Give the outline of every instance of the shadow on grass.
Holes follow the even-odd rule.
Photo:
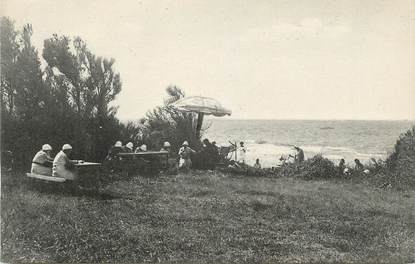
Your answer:
[[[128,198],[116,193],[105,190],[101,190],[98,188],[88,188],[82,187],[72,183],[48,183],[37,181],[32,181],[27,183],[27,187],[29,190],[38,192],[43,194],[63,196],[70,197],[87,197],[91,199],[100,200],[128,199]]]

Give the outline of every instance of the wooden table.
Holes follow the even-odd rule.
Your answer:
[[[96,166],[97,167],[101,166],[101,163],[89,162],[81,162],[83,163],[78,163],[74,164],[75,166],[79,168],[86,167]]]
[[[80,184],[83,185],[90,187],[98,187],[99,185],[99,173],[101,165],[101,163],[89,162],[81,162],[83,163],[78,163],[74,164],[78,171],[78,179]],[[83,174],[84,176],[81,175]]]
[[[154,155],[158,156],[169,155],[169,152],[167,151],[147,151],[145,152],[139,152],[131,153],[127,153],[121,152],[123,153],[119,153],[116,155],[123,156],[154,156]]]

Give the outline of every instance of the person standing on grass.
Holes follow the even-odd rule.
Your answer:
[[[53,157],[52,159],[50,155],[51,155],[52,147],[48,144],[44,144],[41,150],[37,152],[32,161],[31,172],[31,173],[43,175],[52,175],[52,171]]]
[[[255,169],[261,169],[261,165],[258,158],[257,158],[255,163],[254,166]]]
[[[191,154],[196,153],[196,151],[195,151],[189,147],[189,143],[186,141],[184,141],[181,148],[179,150],[178,154],[180,158],[179,161],[179,169],[183,169],[187,172],[189,171],[192,165],[192,162],[190,158]]]
[[[71,160],[70,161],[69,156],[72,151],[72,146],[68,144],[64,144],[61,151],[56,155],[53,161],[52,174],[52,176],[56,177],[60,177],[71,180],[75,180],[77,178],[77,174],[78,174],[75,166],[74,165],[82,161],[75,160]]]
[[[237,151],[237,161],[242,164],[245,164],[246,153],[247,151],[246,147],[244,145],[244,141],[243,143],[241,140],[240,145]]]

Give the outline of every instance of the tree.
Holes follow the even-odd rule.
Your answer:
[[[46,78],[58,100],[62,100],[63,105],[71,107],[75,113],[77,121],[74,127],[75,143],[80,149],[79,154],[86,153],[92,153],[97,158],[103,158],[109,146],[112,142],[117,133],[108,133],[108,131],[112,131],[120,124],[115,117],[117,108],[109,105],[121,90],[122,85],[119,73],[115,73],[114,66],[115,60],[103,58],[95,55],[88,49],[86,44],[81,38],[77,37],[72,41],[69,37],[53,35],[53,37],[44,41],[44,45],[43,56],[47,63]],[[85,138],[80,138],[81,134]]]
[[[18,36],[18,32],[15,28],[13,21],[6,17],[1,17],[0,32],[1,49],[0,53],[1,55],[1,103],[3,118],[5,114],[12,115],[14,111],[14,92],[15,90],[14,83],[16,79],[16,63],[19,52]]]
[[[7,18],[2,16],[1,21],[1,57],[2,69],[1,78],[2,122],[2,143],[4,148],[15,152],[16,160],[23,162],[30,159],[31,152],[46,139],[44,123],[48,112],[47,105],[49,94],[42,79],[42,72],[40,66],[40,62],[37,51],[31,42],[31,37],[33,32],[30,24],[25,25],[21,31],[17,31],[14,26],[14,22]]]
[[[193,147],[198,148],[201,146],[200,138],[194,133],[197,121],[196,118],[196,114],[192,113],[185,113],[180,111],[169,105],[172,103],[186,96],[183,90],[176,86],[170,86],[166,88],[167,96],[162,107],[160,106],[147,113],[145,120],[144,140],[153,148],[160,148],[164,141],[170,141],[173,150],[178,150],[184,140],[188,141]]]

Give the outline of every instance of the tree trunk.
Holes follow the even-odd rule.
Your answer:
[[[203,120],[204,114],[202,113],[198,113],[198,116],[196,130],[196,136],[199,140],[200,138],[200,134],[203,122]]]

